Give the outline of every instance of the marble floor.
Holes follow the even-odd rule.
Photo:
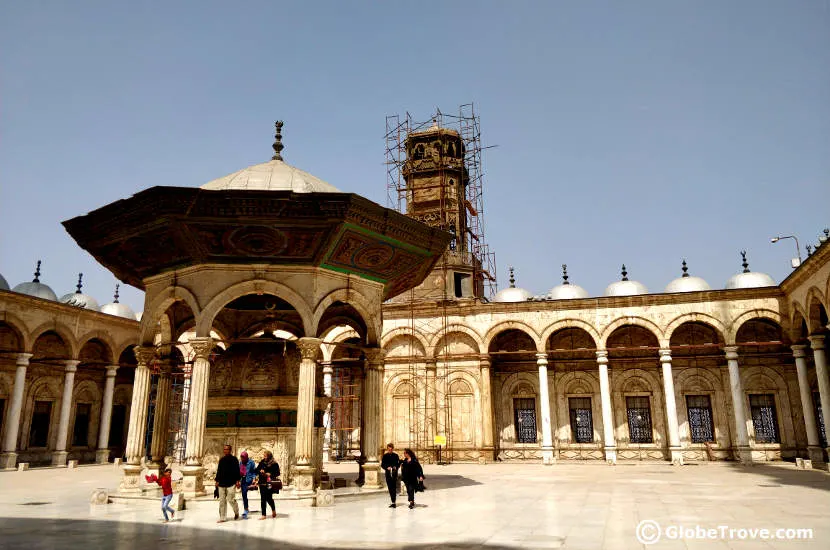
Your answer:
[[[89,496],[96,487],[116,487],[120,471],[115,466],[86,466],[76,470],[45,469],[22,472],[0,472],[0,548],[34,550],[42,548],[128,549],[165,548],[188,549],[223,548],[249,550],[269,548],[550,548],[611,550],[637,548],[674,549],[830,549],[830,475],[816,471],[801,471],[787,463],[747,467],[731,464],[712,464],[677,467],[652,463],[621,464],[615,467],[589,463],[550,465],[517,464],[425,466],[427,491],[417,495],[417,508],[388,508],[388,495],[379,494],[339,500],[333,508],[311,508],[288,502],[279,503],[278,519],[235,521],[217,525],[218,514],[215,502],[195,502],[177,516],[177,521],[163,525],[158,503],[150,500],[90,507]],[[812,529],[812,537],[805,540],[760,540],[756,529]]]

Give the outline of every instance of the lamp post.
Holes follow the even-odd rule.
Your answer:
[[[800,265],[802,260],[801,257],[800,248],[797,237],[793,235],[787,236],[779,236],[771,238],[770,241],[773,244],[783,239],[794,239],[795,241],[797,252],[797,262],[795,258],[791,262],[792,267],[796,268]]]

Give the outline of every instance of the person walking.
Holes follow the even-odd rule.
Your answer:
[[[249,510],[248,495],[249,488],[253,484],[256,477],[256,465],[254,461],[250,459],[248,453],[243,451],[240,456],[240,485],[244,510],[242,515],[243,519],[248,519]]]
[[[398,471],[401,462],[398,454],[394,453],[394,444],[388,443],[380,464],[385,473],[385,478],[391,501],[390,508],[396,508],[396,499],[398,483]]]
[[[222,523],[226,521],[227,504],[230,504],[234,512],[234,520],[239,519],[239,510],[235,498],[235,488],[239,486],[240,474],[240,465],[238,459],[232,454],[230,445],[223,446],[223,456],[218,463],[215,484],[218,490],[219,504],[219,514],[220,518],[216,523]]]
[[[271,451],[266,450],[265,455],[259,464],[256,468],[258,476],[257,481],[257,485],[260,491],[262,520],[267,519],[267,506],[270,506],[272,513],[272,518],[276,518],[275,502],[273,496],[275,492],[272,488],[272,482],[276,482],[280,475],[280,469],[278,464],[275,460]]]
[[[146,476],[146,480],[150,483],[154,482],[161,486],[163,495],[161,503],[161,507],[164,517],[164,522],[169,522],[168,513],[169,510],[172,519],[175,519],[175,510],[169,505],[173,497],[172,482],[172,470],[168,468],[164,470],[161,479],[154,475]]]
[[[414,510],[415,504],[415,500],[414,496],[424,478],[423,470],[414,453],[410,448],[404,449],[404,459],[401,465],[401,476],[407,490],[407,494],[409,502],[409,508]]]

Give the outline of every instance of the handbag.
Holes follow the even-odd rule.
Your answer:
[[[282,481],[278,478],[270,481],[270,488],[273,492],[277,492],[277,493],[283,489],[283,485]]]
[[[426,489],[423,480],[419,480],[418,483],[418,485],[416,489],[416,492],[424,492]]]

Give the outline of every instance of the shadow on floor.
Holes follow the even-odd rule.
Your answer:
[[[177,522],[169,524],[150,524],[108,521],[43,519],[1,518],[0,523],[0,538],[3,550],[38,550],[67,549],[99,550],[116,549],[120,550],[170,548],[181,550],[231,549],[240,548],[247,550],[273,550],[277,548],[292,550],[306,550],[312,548],[323,550],[333,550],[335,547],[286,543],[278,540],[249,536],[230,530],[224,532],[220,529],[199,529]],[[342,544],[336,546],[337,550],[347,550],[351,548],[394,548],[418,550],[443,549],[456,550],[478,548],[497,550],[511,550],[516,547],[483,545],[478,542],[438,544],[406,544],[396,545],[381,541],[362,541],[359,545],[352,547]]]
[[[425,477],[424,483],[428,491],[435,490],[449,489],[463,487],[478,485],[482,485],[482,483],[460,475],[439,475],[429,475]]]
[[[830,491],[830,475],[819,470],[797,470],[793,464],[787,463],[778,463],[774,465],[768,465],[759,463],[749,466],[729,462],[729,466],[738,471],[766,476],[768,479],[761,482],[758,486],[767,487],[773,490],[777,486],[798,486]]]

